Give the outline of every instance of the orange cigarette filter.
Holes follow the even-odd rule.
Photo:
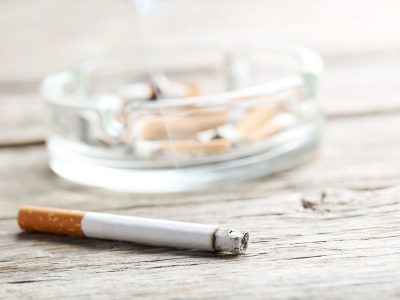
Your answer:
[[[269,121],[275,116],[279,113],[280,109],[279,105],[275,104],[269,104],[259,108],[255,108],[250,111],[238,125],[237,127],[239,131],[246,136],[249,135]]]
[[[191,154],[195,154],[199,153],[206,154],[218,153],[226,151],[230,148],[230,142],[224,139],[217,139],[206,142],[201,142],[194,140],[188,140],[166,141],[160,141],[160,150],[174,153]]]
[[[198,87],[196,83],[190,82],[191,83],[186,83],[187,89],[188,89],[187,94],[188,97],[191,97],[200,95],[199,87]]]
[[[199,132],[217,127],[225,124],[228,120],[228,114],[225,112],[214,112],[204,113],[199,112],[197,113],[192,113],[182,116],[177,116],[155,117],[138,123],[138,134],[140,138],[147,140],[157,140],[166,138],[181,139],[192,137]]]
[[[84,236],[81,225],[82,220],[86,212],[79,211],[50,208],[27,206],[23,206],[19,209],[18,218],[18,223],[21,228],[28,231],[35,231],[47,233],[53,233],[80,237]]]

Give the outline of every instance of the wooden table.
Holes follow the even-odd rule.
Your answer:
[[[400,290],[400,37],[398,33],[400,4],[396,0],[373,1],[334,1],[320,0],[298,1],[238,1],[222,10],[215,8],[211,0],[200,1],[196,4],[171,0],[166,14],[158,17],[163,26],[146,25],[151,38],[174,42],[181,39],[214,38],[281,38],[308,44],[323,53],[327,67],[320,97],[324,105],[327,117],[324,142],[317,156],[307,163],[290,171],[272,176],[197,192],[159,195],[123,194],[82,187],[63,180],[49,171],[43,139],[42,110],[38,104],[37,85],[45,73],[69,66],[87,57],[112,50],[125,49],[144,42],[149,36],[140,35],[137,19],[128,1],[101,2],[92,0],[81,3],[68,1],[32,1],[5,1],[0,3],[0,197],[0,299],[81,298],[209,299],[244,298],[297,299],[400,298]],[[236,256],[141,246],[127,243],[73,238],[21,232],[16,223],[17,208],[23,203],[206,223],[216,223],[250,230],[251,238],[248,255]],[[188,37],[180,22],[188,22],[194,33]],[[237,19],[228,16],[230,10],[247,12]],[[208,10],[210,16],[206,21],[197,17]]]

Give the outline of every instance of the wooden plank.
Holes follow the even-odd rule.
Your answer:
[[[67,298],[108,297],[128,298],[137,297],[156,299],[174,298],[197,299],[255,298],[262,299],[267,295],[272,299],[303,298],[322,298],[341,299],[352,298],[373,299],[377,297],[395,298],[398,293],[400,247],[398,243],[399,207],[400,190],[395,188],[375,191],[359,192],[344,190],[319,190],[310,196],[278,192],[240,199],[223,199],[187,204],[159,206],[158,215],[196,221],[211,221],[248,228],[251,232],[251,246],[247,255],[241,256],[217,255],[200,252],[146,247],[127,243],[102,241],[35,234],[19,233],[13,220],[1,220],[1,224],[0,295],[3,299],[21,297],[43,298],[47,299],[59,297]],[[157,206],[124,209],[124,214],[143,215],[153,215]],[[216,206],[230,206],[216,215]]]
[[[323,75],[321,86],[321,93],[319,98],[323,105],[326,112],[330,118],[346,115],[377,114],[398,112],[400,108],[400,103],[398,100],[398,93],[400,85],[400,57],[397,51],[393,52],[389,51],[384,53],[370,53],[328,57],[326,61],[326,69]]]
[[[17,146],[21,145],[42,143],[44,138],[44,107],[38,94],[26,93],[17,94],[11,93],[0,93],[0,129],[0,147],[9,146]]]

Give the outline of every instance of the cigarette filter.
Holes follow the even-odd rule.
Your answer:
[[[207,114],[203,113],[189,114],[182,116],[172,116],[154,117],[147,120],[140,121],[136,130],[136,133],[139,138],[146,140],[155,140],[167,138],[179,139],[188,138],[194,136],[199,132],[220,126],[227,122],[229,116],[224,112],[211,112]]]
[[[59,234],[82,237],[124,241],[155,246],[162,246],[210,251],[223,251],[238,254],[244,253],[247,250],[249,234],[246,232],[215,226],[146,218],[91,212],[87,212],[29,206],[24,206],[19,209],[18,218],[19,226],[24,230]]]
[[[260,127],[262,126],[274,117],[280,110],[279,106],[275,104],[270,104],[260,108],[256,108],[250,111],[247,115],[238,125],[238,129],[242,134],[246,136],[252,133]]]
[[[248,134],[247,137],[251,140],[256,141],[261,140],[270,136],[282,130],[291,126],[296,123],[296,118],[292,115],[288,113],[280,113],[271,120],[259,128]]]
[[[136,144],[136,154],[140,157],[148,158],[152,158],[158,155],[165,156],[178,154],[181,155],[187,155],[189,156],[198,155],[215,154],[224,152],[230,149],[231,143],[224,139],[216,139],[212,140],[203,142],[194,140],[187,140],[165,141],[141,141]]]

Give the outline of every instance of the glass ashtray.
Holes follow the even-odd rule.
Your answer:
[[[110,55],[84,63],[74,69],[49,75],[44,79],[41,91],[46,103],[48,129],[47,142],[50,168],[62,177],[81,184],[128,192],[170,192],[197,189],[221,183],[253,178],[286,169],[305,160],[318,146],[322,117],[316,98],[318,81],[323,65],[320,56],[308,49],[300,46],[273,43],[230,47],[226,46],[214,47],[199,45],[154,48]]]

